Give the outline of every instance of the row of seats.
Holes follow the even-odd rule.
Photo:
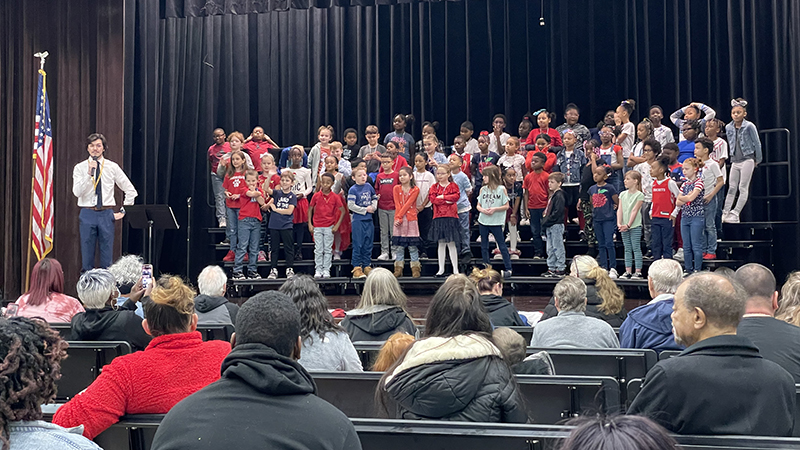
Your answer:
[[[572,428],[567,426],[541,425],[524,425],[380,419],[351,419],[359,436],[363,450],[406,450],[411,449],[426,450],[452,448],[463,450],[483,450],[497,448],[508,450],[548,450],[557,448],[562,440],[567,438]],[[126,416],[117,424],[96,438],[96,443],[106,450],[149,450],[156,430],[163,416],[158,415]],[[709,436],[673,435],[684,450],[715,450],[800,449],[800,439],[748,436]]]

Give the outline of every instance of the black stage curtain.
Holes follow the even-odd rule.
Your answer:
[[[123,99],[123,3],[115,0],[79,0],[64,2],[45,0],[28,0],[24,2],[0,1],[0,159],[3,169],[0,200],[0,225],[4,231],[0,244],[0,298],[15,299],[24,290],[30,201],[34,117],[39,61],[33,53],[46,50],[50,54],[45,65],[54,139],[54,249],[49,255],[61,261],[65,273],[65,290],[73,296],[80,269],[80,248],[78,236],[78,208],[72,192],[72,169],[75,164],[88,157],[84,140],[91,132],[102,131],[109,140],[108,157],[121,164],[123,157],[122,103]],[[115,242],[118,255],[121,241],[119,232]]]
[[[440,121],[439,137],[450,143],[464,120],[472,120],[477,130],[488,129],[493,114],[506,113],[512,134],[524,113],[544,107],[557,112],[559,125],[565,103],[574,102],[582,108],[581,122],[591,127],[623,99],[634,98],[639,106],[633,117],[637,121],[653,103],[663,106],[666,115],[694,100],[710,104],[727,122],[732,97],[742,96],[750,100],[749,117],[762,129],[782,127],[798,132],[800,53],[800,3],[788,0],[764,2],[734,0],[608,1],[570,0],[544,3],[544,26],[540,26],[540,3],[515,0],[477,0],[383,4],[378,0],[362,6],[275,10],[274,2],[165,0],[156,6],[152,1],[136,0],[126,58],[126,149],[126,161],[144,200],[170,203],[185,223],[187,196],[195,198],[193,261],[211,261],[210,238],[199,229],[213,224],[205,153],[214,127],[247,132],[258,124],[281,145],[314,143],[318,125],[333,124],[338,138],[345,127],[355,127],[360,133],[372,122],[387,134],[394,113],[414,113],[418,122],[409,130],[418,138],[422,120]],[[186,234],[182,231],[165,241],[160,251],[164,270],[182,271]],[[773,202],[772,220],[796,215],[796,196],[789,201]],[[318,0],[291,5],[324,6],[359,3],[355,1]],[[767,160],[786,159],[786,152],[768,149]],[[773,183],[789,185],[786,170]],[[797,172],[792,168],[791,185],[796,193]],[[212,11],[199,5],[219,5]]]

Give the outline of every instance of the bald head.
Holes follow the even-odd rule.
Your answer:
[[[754,263],[749,263],[739,268],[735,273],[734,278],[743,288],[747,297],[747,313],[762,313],[773,314],[777,307],[777,302],[776,281],[772,272],[766,267],[760,264]]]
[[[737,328],[745,311],[746,295],[744,290],[738,282],[717,274],[704,272],[693,275],[686,279],[679,289],[683,295],[683,302],[689,309],[698,308],[703,311],[708,322],[718,328],[722,329]]]

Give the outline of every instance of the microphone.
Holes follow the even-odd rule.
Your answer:
[[[99,156],[93,156],[91,157],[96,163],[99,160]],[[95,172],[96,168],[92,168],[91,176],[94,177],[95,177]]]

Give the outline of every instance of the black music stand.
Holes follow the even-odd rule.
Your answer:
[[[159,205],[131,205],[125,207],[125,216],[129,221],[131,228],[146,230],[145,236],[147,243],[147,255],[146,262],[153,265],[153,230],[174,230],[179,229],[179,225],[170,206],[165,204]]]

